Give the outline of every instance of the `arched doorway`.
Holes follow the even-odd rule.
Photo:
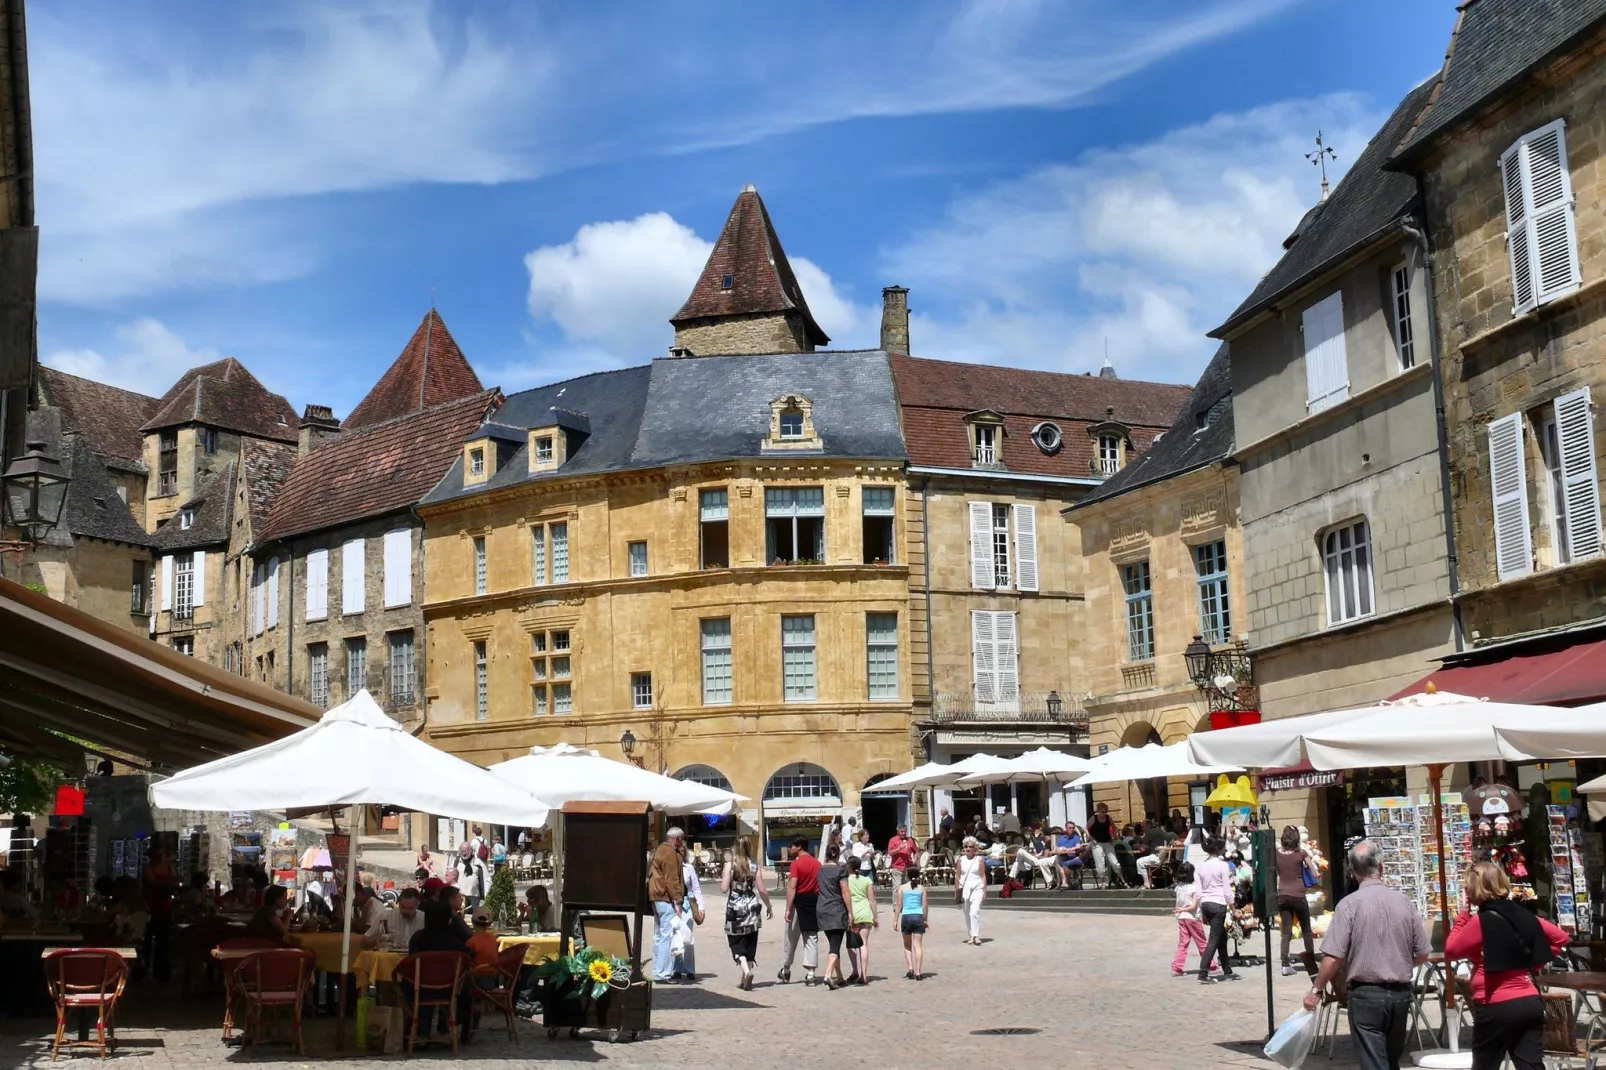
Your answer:
[[[1127,822],[1136,823],[1152,814],[1163,820],[1169,815],[1169,782],[1165,777],[1128,782]],[[1146,722],[1137,722],[1128,726],[1122,737],[1122,746],[1133,747],[1162,744],[1162,738],[1154,727]]]
[[[811,763],[800,762],[782,767],[766,783],[762,801],[766,858],[772,861],[779,861],[785,844],[799,836],[807,837],[814,852],[818,851],[822,827],[833,817],[841,813],[843,806],[842,792],[836,778],[822,767]]]
[[[730,848],[741,831],[739,815],[691,814],[683,815],[676,819],[682,826],[693,843],[712,846],[717,849]],[[692,764],[684,767],[672,775],[674,779],[695,783],[734,792],[728,777],[714,767],[702,764]]]
[[[723,773],[711,766],[700,764],[692,764],[684,767],[672,775],[674,779],[695,783],[727,791],[735,792],[730,781]]]
[[[875,785],[892,777],[891,773],[881,773],[870,778],[862,787],[860,799],[861,810],[860,819],[861,826],[870,831],[872,844],[879,850],[884,848],[896,831],[898,825],[908,823],[909,791],[882,793],[875,793]]]

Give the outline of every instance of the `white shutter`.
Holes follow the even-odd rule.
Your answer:
[[[993,613],[986,611],[972,611],[973,638],[973,657],[975,684],[975,702],[980,703],[993,703],[997,701],[997,688],[994,640]]]
[[[255,564],[252,571],[250,595],[251,605],[251,632],[253,636],[261,634],[265,612],[264,593],[264,566],[260,564]]]
[[[361,539],[353,539],[343,544],[342,563],[342,613],[349,615],[363,612],[365,608],[365,542]]]
[[[1600,555],[1602,549],[1601,517],[1590,394],[1586,388],[1556,398],[1554,406],[1568,543],[1572,560],[1577,561]]]
[[[1349,385],[1344,334],[1342,291],[1332,294],[1306,309],[1302,315],[1307,381],[1307,403],[1309,413],[1318,412],[1347,398]]]
[[[410,532],[407,528],[386,532],[384,539],[384,602],[386,607],[406,605],[411,603]]]
[[[193,553],[192,584],[192,604],[196,607],[204,606],[205,599],[206,552],[198,550]]]
[[[1581,280],[1576,233],[1575,204],[1570,181],[1563,120],[1557,120],[1524,136],[1516,147],[1524,184],[1526,240],[1532,265],[1533,304],[1543,303],[1577,288]]]
[[[972,588],[992,590],[995,586],[995,578],[992,542],[992,505],[985,502],[970,502],[969,506],[970,522]]]
[[[320,549],[309,552],[306,558],[306,587],[304,620],[312,621],[326,618],[328,602],[328,550]]]
[[[165,611],[171,610],[173,598],[173,564],[171,555],[164,555],[161,559],[161,587],[160,610]]]
[[[1016,574],[1015,578],[1017,590],[1034,592],[1039,589],[1038,572],[1038,552],[1035,521],[1035,505],[1014,504],[1013,509],[1015,528]]]
[[[995,667],[999,702],[1014,705],[1018,704],[1019,692],[1016,623],[1016,614],[1008,612],[994,613],[995,653]]]
[[[277,626],[279,618],[279,598],[280,594],[279,573],[279,560],[276,556],[269,560],[267,568],[266,599],[266,626],[270,628]]]
[[[1530,246],[1526,206],[1526,194],[1521,155],[1523,141],[1518,141],[1501,158],[1502,178],[1507,220],[1507,246],[1512,275],[1513,297],[1513,314],[1519,315],[1534,307],[1535,301],[1530,255]]]
[[[1516,413],[1491,422],[1488,426],[1490,469],[1496,555],[1498,578],[1502,580],[1528,575],[1532,568],[1532,554],[1527,497],[1522,414]]]

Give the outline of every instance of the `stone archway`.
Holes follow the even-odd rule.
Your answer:
[[[874,794],[874,786],[880,782],[891,778],[891,773],[879,773],[865,782],[860,794],[860,825],[871,833],[871,843],[879,850],[884,849],[900,824],[908,824],[909,793],[905,792],[896,794]]]

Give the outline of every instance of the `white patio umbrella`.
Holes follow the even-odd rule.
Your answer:
[[[961,777],[957,783],[964,788],[988,784],[1027,783],[1041,783],[1050,780],[1060,780],[1091,769],[1091,760],[1042,747],[1015,757],[988,765]]]
[[[632,765],[603,757],[596,751],[561,743],[551,747],[532,747],[529,754],[490,766],[489,772],[501,780],[534,793],[538,788],[542,798],[559,807],[570,801],[646,801],[654,808],[677,814],[696,813],[725,815],[735,812],[748,797],[715,787],[665,776]]]
[[[1161,777],[1200,776],[1236,771],[1241,767],[1198,764],[1189,757],[1186,740],[1171,745],[1149,744],[1139,747],[1121,747],[1091,759],[1089,772],[1065,785],[1071,788],[1103,783],[1143,780]]]
[[[1539,755],[1548,760],[1606,756],[1606,702],[1589,706],[1557,709],[1543,721],[1536,720],[1500,725],[1498,729],[1503,743],[1518,751]],[[1600,790],[1601,778],[1578,790]]]
[[[912,788],[932,786],[933,778],[942,779],[951,772],[951,766],[945,763],[927,762],[909,771],[878,782],[865,789],[863,793],[870,793],[902,791]]]
[[[314,809],[345,805],[352,808],[344,903],[342,973],[348,972],[357,852],[355,808],[361,805],[386,805],[443,816],[531,826],[545,825],[550,808],[545,801],[413,736],[385,714],[365,688],[345,703],[326,712],[317,724],[268,744],[183,771],[149,787],[153,807],[212,811]]]

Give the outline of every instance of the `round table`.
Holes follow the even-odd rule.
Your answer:
[[[372,984],[392,981],[394,968],[408,955],[404,952],[381,950],[364,950],[353,960],[353,971],[356,975],[359,993]]]
[[[312,951],[316,958],[316,969],[331,973],[340,973],[342,966],[343,932],[299,932],[290,934],[290,943]],[[364,951],[361,945],[362,933],[355,932],[350,936],[348,972],[355,972],[355,963]]]
[[[504,936],[498,937],[498,951],[504,951],[511,947],[520,946],[525,948],[524,965],[534,966],[547,959],[558,956],[560,948],[560,933],[553,932]]]

